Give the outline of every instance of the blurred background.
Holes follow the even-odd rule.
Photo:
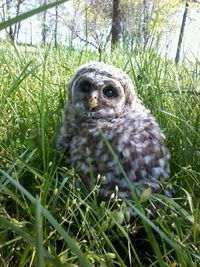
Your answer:
[[[0,39],[10,39],[19,44],[35,45],[46,44],[60,45],[81,49],[85,48],[101,52],[102,50],[109,49],[113,44],[118,43],[122,48],[125,47],[130,51],[137,49],[153,46],[170,59],[174,59],[178,62],[180,58],[188,60],[193,62],[200,58],[200,1],[193,0],[189,1],[175,0],[166,0],[162,1],[154,0],[139,0],[135,1],[129,0],[100,0],[75,0],[73,1],[67,1],[63,4],[38,14],[9,27],[7,29],[0,32]],[[49,0],[0,0],[0,18],[2,22],[35,8],[54,2]]]

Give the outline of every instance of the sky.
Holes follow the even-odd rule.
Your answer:
[[[197,9],[191,9],[187,18],[184,36],[182,50],[182,56],[186,57],[190,61],[195,61],[197,57],[200,61],[200,7]],[[32,31],[32,36],[33,36],[32,40],[33,44],[41,44],[41,34],[40,23],[37,16],[35,16],[22,22],[19,38],[19,42],[30,43],[31,36],[30,32]],[[181,20],[183,12],[181,9],[180,14],[176,19],[177,21],[177,27],[174,32],[163,37],[161,44],[161,49],[163,54],[168,54],[169,58],[174,58],[175,56],[178,40],[179,33],[181,24]],[[66,34],[67,36],[66,28],[60,26],[60,30],[59,39],[64,43],[66,43]],[[68,13],[68,17],[73,16],[74,11],[73,9],[72,0],[65,3]],[[0,37],[5,36],[4,31],[0,32]],[[78,41],[76,42],[78,46]]]

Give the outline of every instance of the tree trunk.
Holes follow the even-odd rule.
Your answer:
[[[11,1],[7,0],[6,0],[5,5],[3,3],[2,7],[3,17],[4,22],[6,19],[10,19],[10,13],[11,5]],[[6,28],[6,31],[9,36],[12,42],[13,40],[14,42],[14,37],[13,30],[12,26],[8,26],[10,27]],[[8,13],[8,17],[7,15]]]
[[[148,10],[147,1],[145,0],[143,0],[143,17],[144,15],[143,20],[142,30],[143,40],[143,48],[145,49],[146,46],[148,42],[148,34],[147,30],[148,18],[149,20],[148,15]]]
[[[42,22],[42,44],[45,45],[46,43],[46,35],[47,31],[46,20],[46,13],[48,12],[44,11],[43,13]],[[42,5],[46,5],[47,4],[47,0],[42,0]]]
[[[57,42],[58,44],[57,40],[58,28],[58,6],[56,6],[55,9],[55,25],[54,40],[54,44],[56,48],[57,46]]]
[[[13,9],[15,9],[15,16],[18,16],[20,13],[21,4],[25,1],[23,0],[16,0],[16,4],[11,0],[6,0],[4,4],[3,3],[1,7],[2,9],[2,17],[3,21],[4,21],[11,18],[10,15],[10,13],[13,13]],[[19,33],[21,25],[21,22],[19,22],[13,25],[8,27],[8,29],[6,29],[6,31],[10,38],[13,43],[16,43],[18,38]]]
[[[32,27],[32,22],[30,22],[30,44],[32,47],[33,44],[33,40],[32,42],[33,38]]]
[[[113,0],[113,5],[112,22],[112,27],[111,31],[112,35],[112,39],[111,42],[112,48],[116,47],[116,46],[119,42],[121,31],[121,25],[120,8],[120,0]]]
[[[14,25],[14,41],[17,42],[18,40],[19,33],[21,25],[21,22],[17,23]],[[23,2],[23,0],[19,0],[17,1],[16,10],[16,15],[17,17],[20,13],[20,9],[21,5]]]
[[[181,27],[179,35],[179,38],[177,48],[175,59],[175,63],[178,64],[180,57],[181,48],[182,44],[183,38],[185,27],[187,16],[189,4],[189,2],[190,1],[186,0],[184,13],[183,15]]]

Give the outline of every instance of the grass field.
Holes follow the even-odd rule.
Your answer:
[[[108,203],[97,204],[95,198],[95,189],[90,195],[86,196],[74,185],[78,178],[74,170],[65,168],[63,157],[55,150],[55,140],[60,126],[62,110],[65,99],[67,84],[74,70],[80,65],[91,60],[99,60],[99,55],[93,52],[81,51],[59,47],[55,49],[51,47],[42,48],[21,46],[17,47],[1,41],[0,46],[0,113],[0,166],[1,170],[0,191],[0,266],[14,267],[19,266],[98,266],[102,267],[111,266],[186,266],[200,266],[200,131],[200,95],[193,92],[200,90],[199,62],[177,66],[150,50],[143,53],[136,52],[131,54],[127,51],[116,51],[112,54],[105,52],[101,55],[101,60],[107,63],[111,63],[125,70],[131,77],[139,96],[156,117],[167,138],[167,145],[171,153],[171,178],[169,182],[173,187],[176,193],[174,199],[159,195],[150,195],[149,201],[160,200],[163,204],[163,208],[156,219],[150,220],[139,208],[138,213],[140,218],[137,223],[131,222],[121,224],[121,217],[123,213],[120,209],[112,212]]]

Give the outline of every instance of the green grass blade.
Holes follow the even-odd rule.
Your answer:
[[[28,243],[34,247],[37,247],[36,241],[28,234],[23,230],[19,227],[12,223],[2,216],[0,216],[0,225],[4,227],[6,229],[10,229],[16,233],[16,234],[20,236],[20,239],[22,239],[22,238]],[[63,267],[63,266],[59,260],[59,259],[53,257],[48,251],[44,249],[42,253],[46,258],[47,259],[53,264],[57,267]],[[12,242],[11,241],[5,244],[3,245],[8,245]],[[18,240],[18,238],[15,239]],[[0,248],[2,247],[1,245]]]
[[[183,258],[185,262],[189,264],[188,266],[190,266],[191,260],[190,262],[189,258],[188,258],[186,253],[183,253],[184,249],[184,247],[179,244],[171,239],[161,230],[149,219],[139,210],[135,207],[136,206],[131,205],[133,209],[134,209],[144,222],[148,224],[153,230],[159,234],[161,238],[167,242],[174,250],[178,252],[178,254],[182,255]]]
[[[37,196],[35,206],[35,220],[36,244],[36,249],[37,265],[38,267],[42,267],[45,266],[45,263],[43,251],[44,251],[43,246],[43,238],[42,221],[41,208],[40,203]]]
[[[26,65],[23,69],[19,76],[18,76],[8,91],[5,95],[3,100],[0,105],[5,104],[6,100],[7,102],[8,100],[12,93],[13,93],[18,89],[20,85],[27,77],[33,73],[33,71],[35,71],[37,67],[36,67],[33,69],[29,71],[28,69],[32,62],[31,61],[26,64]]]
[[[15,17],[4,22],[0,23],[0,31],[12,25],[28,18],[37,14],[45,11],[59,5],[64,3],[68,1],[69,0],[59,0],[52,3],[45,5],[42,6],[34,9],[30,11],[24,13]]]
[[[92,267],[91,263],[89,261],[83,253],[64,229],[63,228],[55,219],[50,213],[50,212],[43,207],[41,205],[41,211],[43,215],[56,230],[63,238],[67,244],[68,244],[71,249],[79,259],[79,260],[83,266],[88,267]],[[2,170],[0,170],[1,174],[7,178],[10,182],[12,184],[23,194],[27,197],[32,204],[36,205],[36,200],[25,188],[21,186],[19,182],[12,178],[12,177]]]

